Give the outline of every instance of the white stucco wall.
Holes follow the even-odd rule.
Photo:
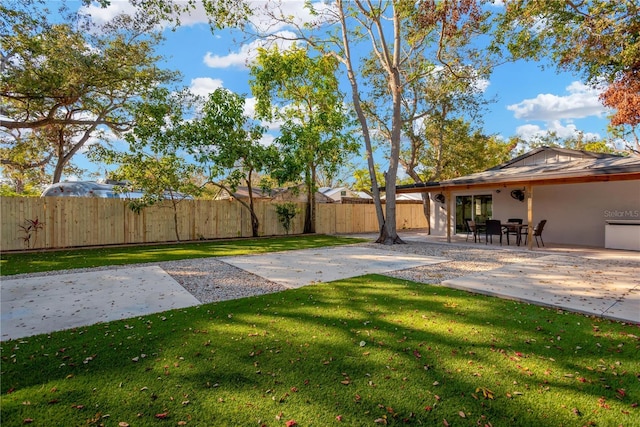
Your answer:
[[[610,219],[640,219],[640,181],[631,181],[599,182],[592,183],[534,186],[533,224],[537,224],[541,219],[546,219],[547,223],[543,232],[544,242],[553,243],[605,247],[605,220]],[[510,195],[511,190],[524,188],[520,187],[499,187],[477,191],[457,192],[451,195],[492,194],[493,200],[493,218],[505,221],[509,218],[522,218],[527,223],[527,203],[513,199]],[[432,203],[432,234],[441,236],[446,235],[446,213],[438,203]]]
[[[605,220],[610,219],[640,219],[640,181],[618,181],[606,182],[534,187],[534,201],[533,212],[534,220],[547,219],[548,222],[543,233],[545,240],[551,242],[604,247],[605,241]]]

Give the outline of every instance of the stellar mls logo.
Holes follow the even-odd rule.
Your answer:
[[[607,218],[640,218],[640,210],[605,210],[604,213],[604,217]]]

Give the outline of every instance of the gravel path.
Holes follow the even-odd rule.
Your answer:
[[[363,243],[362,245],[377,249],[384,249],[397,252],[446,258],[452,261],[398,271],[387,274],[394,277],[425,283],[437,284],[446,280],[479,272],[497,269],[507,264],[521,262],[526,259],[548,255],[530,252],[476,248],[461,246],[426,243],[409,242],[408,244],[388,246],[372,243]],[[158,265],[201,302],[206,303],[276,292],[288,289],[287,287],[252,274],[214,258],[194,259],[154,263],[150,265]],[[11,278],[32,277],[102,270],[115,270],[141,266],[150,264],[131,264],[122,266],[110,266],[18,275]]]
[[[361,245],[377,249],[385,249],[396,252],[447,258],[449,262],[396,271],[388,274],[390,276],[425,283],[437,284],[446,280],[479,272],[497,269],[507,264],[523,262],[522,260],[547,255],[533,253],[474,248],[435,244],[411,242],[407,244],[388,246],[372,243],[365,243]],[[160,263],[161,267],[199,300],[204,303],[231,299],[280,291],[288,288],[237,268],[213,258],[208,258]]]

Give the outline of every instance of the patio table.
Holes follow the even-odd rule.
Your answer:
[[[528,224],[522,224],[515,222],[506,222],[501,224],[506,231],[507,241],[508,246],[509,244],[509,234],[514,233],[516,236],[516,242],[517,246],[520,246],[521,242],[522,229],[528,227]]]

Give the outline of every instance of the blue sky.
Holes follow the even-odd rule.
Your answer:
[[[506,139],[516,135],[526,138],[552,131],[561,137],[569,137],[579,130],[588,136],[607,137],[607,112],[598,99],[599,92],[582,83],[578,76],[567,73],[558,73],[553,65],[542,69],[539,63],[522,61],[498,66],[493,73],[486,90],[486,97],[496,99],[484,117],[484,131],[488,134],[496,134]],[[247,64],[257,42],[247,41],[247,37],[238,31],[225,30],[212,33],[202,14],[197,12],[183,19],[184,25],[174,31],[166,30],[166,41],[158,52],[167,58],[166,68],[178,70],[183,74],[183,84],[196,93],[204,95],[220,86],[248,96],[247,111],[252,107]],[[92,16],[98,21],[106,19],[130,7],[127,1],[112,0],[112,5],[107,9],[91,8]],[[287,12],[304,20],[303,1],[284,1]],[[256,1],[253,5],[264,6],[267,1]],[[500,10],[500,2],[496,2],[495,9]],[[264,18],[261,22],[265,24],[269,21]],[[288,31],[285,27],[279,31]]]

